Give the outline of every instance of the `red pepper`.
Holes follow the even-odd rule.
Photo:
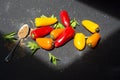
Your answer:
[[[54,28],[53,28],[50,26],[46,26],[44,27],[36,28],[32,30],[30,35],[32,39],[34,39],[35,41],[36,38],[45,36],[51,32]]]
[[[74,37],[75,33],[75,30],[70,26],[71,27],[66,27],[62,34],[56,39],[54,43],[55,45],[55,47],[59,47],[63,45]]]
[[[62,10],[60,13],[60,18],[62,23],[65,27],[69,27],[70,25],[70,19],[67,11],[66,10]]]

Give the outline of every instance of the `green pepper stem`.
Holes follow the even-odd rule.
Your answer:
[[[96,32],[99,32],[101,30],[98,28],[96,28]]]

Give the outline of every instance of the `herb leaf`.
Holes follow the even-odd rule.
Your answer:
[[[52,13],[51,18],[56,18]]]
[[[54,28],[56,29],[61,28],[65,28],[62,24],[58,22],[59,23],[54,24]]]
[[[57,60],[59,60],[59,59],[50,53],[49,54],[49,61],[55,65],[57,65]]]
[[[49,18],[47,16],[43,15],[41,15],[40,18]],[[53,14],[49,17],[52,18],[56,18]]]
[[[70,21],[71,26],[74,28],[78,25],[79,25],[78,21],[74,18],[74,19]]]
[[[13,32],[3,35],[3,38],[6,40],[8,40],[13,42],[17,40],[15,37],[16,33],[17,32]]]
[[[41,18],[47,18],[47,16],[43,15],[41,16],[39,17]]]
[[[35,52],[35,51],[39,49],[40,48],[37,44],[37,43],[30,41],[28,42],[27,43],[27,47],[31,49],[32,51],[32,56]]]
[[[70,21],[71,26],[74,28],[78,25],[79,25],[78,21],[74,18],[74,19]],[[55,24],[54,25],[55,30],[56,29],[61,28],[66,28],[63,26],[64,25],[59,22]]]

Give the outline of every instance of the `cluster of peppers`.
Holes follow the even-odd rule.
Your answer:
[[[49,50],[53,49],[55,46],[56,48],[61,46],[65,44],[67,42],[74,37],[75,33],[74,27],[73,29],[70,24],[70,19],[67,11],[63,10],[60,12],[60,18],[63,26],[64,24],[64,27],[60,28],[53,28],[52,25],[53,24],[57,23],[58,21],[56,17],[43,17],[35,18],[35,26],[38,28],[33,29],[30,34],[31,38],[35,40],[40,47],[44,49]],[[50,34],[50,37],[43,37],[47,35]]]
[[[30,37],[37,42],[28,42],[27,47],[28,47],[32,50],[33,54],[37,49],[42,48],[46,50],[52,50],[54,47],[57,48],[64,45],[66,43],[70,40],[73,39],[74,46],[79,50],[83,50],[85,48],[86,44],[90,47],[93,48],[97,45],[101,37],[100,33],[99,32],[100,30],[99,25],[94,22],[90,20],[82,20],[81,24],[89,31],[92,33],[91,35],[86,37],[83,33],[80,32],[76,33],[74,29],[74,27],[78,24],[80,24],[74,19],[75,20],[70,20],[70,18],[68,12],[66,10],[62,10],[61,12],[60,10],[60,17],[61,23],[58,22],[57,18],[53,16],[49,17],[43,16],[35,18],[35,24],[36,28],[32,29],[31,29],[30,33]],[[14,35],[16,34],[15,32],[11,32],[11,33],[5,35],[2,37],[6,40],[13,41],[17,40],[16,39]],[[59,59],[50,53],[49,54],[49,58],[52,63],[56,65],[58,63],[55,61],[59,60]],[[49,34],[50,34],[50,37],[44,37]],[[51,27],[54,25],[56,27]]]
[[[84,49],[86,44],[90,47],[92,48],[96,48],[95,47],[98,43],[101,37],[100,33],[99,32],[100,30],[99,25],[94,22],[90,20],[84,20],[83,19],[82,24],[86,29],[92,33],[92,35],[88,36],[86,36],[82,33],[76,33],[74,39],[74,46],[79,50],[83,50]]]
[[[38,45],[42,48],[46,50],[50,50],[54,48],[54,47],[57,48],[64,45],[66,43],[70,40],[74,38],[74,46],[79,50],[85,49],[84,48],[86,43],[91,47],[95,47],[98,42],[100,38],[100,34],[98,33],[99,29],[99,26],[95,23],[89,20],[83,20],[82,22],[83,26],[91,32],[95,34],[90,35],[92,36],[87,37],[87,41],[85,35],[82,33],[75,33],[75,31],[73,27],[71,25],[70,18],[68,12],[65,10],[61,10],[60,13],[60,18],[61,22],[64,27],[62,28],[53,28],[52,25],[58,23],[58,21],[56,17],[45,17],[45,16],[43,17],[35,18],[35,26],[38,28],[36,28],[32,30],[31,30],[30,34],[31,38],[35,40]],[[50,34],[50,37],[43,37],[47,35]]]

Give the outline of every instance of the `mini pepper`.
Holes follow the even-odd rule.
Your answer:
[[[65,27],[69,27],[70,25],[70,18],[68,12],[66,10],[62,10],[61,12],[60,10],[60,18],[62,23]]]
[[[50,26],[46,26],[44,27],[36,28],[32,30],[30,34],[31,38],[35,40],[36,38],[45,36],[46,35],[50,33],[54,28],[53,28]]]
[[[100,31],[99,25],[96,23],[90,20],[83,20],[82,23],[83,26],[92,33],[95,33]]]
[[[53,47],[53,39],[49,38],[36,38],[36,41],[38,45],[42,48],[46,50],[51,50]]]
[[[74,46],[79,50],[83,50],[85,47],[85,42],[86,44],[85,40],[86,41],[85,39],[85,35],[82,33],[76,33],[74,37]]]
[[[53,17],[55,18],[51,17],[38,17],[36,18],[35,19],[35,23],[36,27],[47,26],[51,25],[57,22],[57,18]]]
[[[66,27],[65,29],[61,34],[55,41],[54,43],[55,47],[59,47],[63,45],[74,37],[75,33],[75,30],[70,26],[71,27]]]
[[[54,41],[56,39],[61,35],[64,30],[64,28],[57,28],[59,29],[55,29],[50,32],[50,36]]]
[[[101,37],[100,33],[95,33],[93,34],[87,38],[86,43],[89,47],[94,48],[97,44]]]

